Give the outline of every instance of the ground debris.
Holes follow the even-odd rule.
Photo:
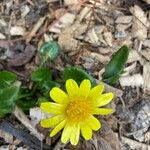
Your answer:
[[[139,141],[141,141],[139,142],[145,141],[145,134],[148,129],[149,129],[150,125],[150,114],[149,109],[150,111],[150,103],[149,99],[144,99],[144,100],[140,102],[133,107],[134,113],[135,111],[136,117],[134,123],[132,123],[132,129],[131,129],[133,133],[134,138]]]
[[[35,53],[36,48],[32,45],[30,44],[26,45],[24,48],[24,45],[19,45],[21,46],[17,45],[20,47],[15,47],[14,45],[13,50],[13,52],[12,57],[8,59],[8,65],[11,66],[20,66],[24,65],[30,61],[33,57]],[[20,51],[20,53],[17,52]]]

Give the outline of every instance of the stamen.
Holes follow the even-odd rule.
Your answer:
[[[75,122],[81,122],[85,120],[90,116],[91,112],[91,105],[89,101],[87,100],[82,100],[81,98],[77,98],[79,99],[71,100],[67,106],[65,112],[66,110],[66,114],[69,120]]]

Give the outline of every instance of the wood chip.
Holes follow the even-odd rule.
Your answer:
[[[134,17],[133,17],[132,32],[133,37],[135,37],[139,39],[139,40],[143,40],[147,38],[147,28],[149,27],[149,23],[147,19],[146,14],[144,14],[144,12],[139,6],[135,5],[135,6],[130,9],[130,10]]]
[[[131,16],[119,16],[115,21],[115,23],[117,23],[120,24],[118,23],[126,24],[130,23],[132,21],[133,17]]]
[[[131,76],[124,76],[119,79],[119,81],[122,87],[127,86],[135,87],[139,87],[143,85],[144,83],[143,76],[140,74],[135,74]]]
[[[6,36],[4,34],[0,33],[0,40],[2,40],[6,39]]]
[[[104,38],[108,46],[112,47],[113,43],[112,45],[113,41],[113,37],[111,32],[104,32],[103,37],[104,35]]]
[[[140,52],[142,55],[143,56],[149,61],[150,61],[150,51],[144,50],[143,50]]]
[[[21,17],[24,18],[30,11],[30,9],[28,5],[25,5],[21,7]]]
[[[144,92],[150,93],[150,62],[148,62],[144,64],[143,71],[143,76],[144,82],[143,89],[144,87]]]
[[[70,13],[66,12],[68,13],[66,13],[62,16],[60,17],[58,21],[51,26],[49,30],[51,32],[57,33],[61,33],[62,29],[70,25],[74,22],[76,16],[74,14]]]
[[[129,52],[129,56],[127,62],[128,63],[135,62],[136,61],[140,61],[141,57],[137,51],[136,50],[132,50]]]
[[[45,20],[46,17],[43,17],[39,19],[37,23],[36,23],[31,31],[28,36],[27,40],[26,41],[27,43],[31,41],[32,38],[43,24]]]
[[[7,25],[6,21],[4,19],[0,19],[0,26],[2,27],[6,27]]]
[[[91,58],[92,58],[96,59],[103,64],[106,64],[110,59],[110,57],[105,55],[105,56],[101,54],[93,52],[90,54]]]
[[[150,146],[146,144],[144,144],[140,142],[138,142],[129,138],[123,136],[119,137],[121,138],[122,144],[124,144],[125,146],[125,144],[129,145],[131,149],[138,150],[149,150],[150,148]],[[117,133],[116,135],[118,135]]]
[[[25,35],[25,29],[23,27],[19,26],[13,26],[15,27],[11,27],[10,32],[11,35],[14,36],[21,36]]]
[[[73,38],[73,33],[76,29],[76,26],[69,26],[69,27],[64,29],[59,35],[59,37],[58,41],[62,50],[67,51],[65,52],[72,51],[76,51],[79,43],[76,39]]]
[[[127,24],[117,24],[116,26],[116,30],[119,31],[123,32],[131,26],[132,24],[131,23],[129,24],[125,25]]]
[[[97,79],[97,84],[103,84],[105,87],[105,92],[110,92],[114,93],[114,96],[117,97],[121,97],[123,95],[123,91],[114,87],[111,86],[105,83],[98,80]]]
[[[92,30],[89,30],[87,34],[89,38],[89,42],[95,44],[99,41],[97,40],[99,40],[94,28],[90,29]]]
[[[133,72],[135,69],[136,71],[136,68],[137,62],[135,62],[131,64],[123,70],[126,72],[122,74],[122,76],[126,76]]]
[[[78,4],[80,2],[77,0],[64,0],[65,5],[71,5]]]
[[[89,7],[84,7],[80,13],[77,17],[77,21],[80,22],[84,19],[82,18],[86,18],[90,16],[92,12],[91,13],[91,8]]]
[[[143,46],[148,47],[150,48],[150,39],[147,39],[143,41]]]
[[[10,134],[2,130],[0,130],[0,137],[4,139],[6,143],[8,143],[12,144],[13,142],[13,136]]]
[[[52,115],[51,114],[47,114],[42,111],[39,107],[34,107],[36,108],[31,108],[29,114],[30,114],[31,122],[32,122],[34,126],[38,124],[41,120],[47,118],[47,117],[51,117]]]

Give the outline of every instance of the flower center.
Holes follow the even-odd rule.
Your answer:
[[[69,102],[69,103],[66,108],[66,111],[65,112],[69,120],[75,122],[81,122],[85,120],[90,116],[91,112],[91,105],[89,101],[80,99],[76,99],[74,100]]]

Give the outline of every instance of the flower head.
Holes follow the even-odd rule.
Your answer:
[[[41,104],[40,108],[44,110],[45,112],[54,114],[54,116],[50,118],[42,120],[41,122],[41,126],[45,128],[48,128],[53,127],[54,129],[50,132],[50,137],[52,137],[57,134],[57,133],[63,129],[61,139],[62,143],[66,143],[66,142],[70,141],[72,145],[77,145],[80,135],[80,131],[84,139],[88,140],[92,138],[92,130],[96,130],[100,129],[101,125],[99,120],[94,117],[93,115],[107,115],[113,112],[113,110],[109,108],[98,108],[107,104],[111,101],[113,97],[113,93],[108,93],[102,94],[104,87],[103,85],[98,85],[91,89],[91,85],[90,80],[85,79],[81,83],[79,87],[78,86],[76,82],[72,79],[70,79],[66,81],[66,89],[67,93],[63,91],[57,87],[54,87],[50,92],[50,97],[55,101],[53,102],[45,102]]]

